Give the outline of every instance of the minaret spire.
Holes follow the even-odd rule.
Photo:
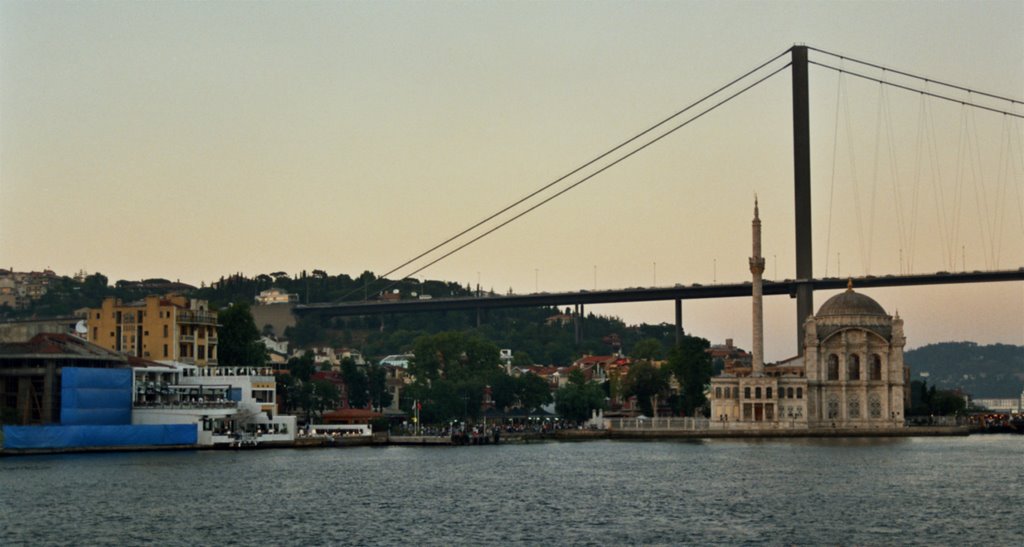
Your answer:
[[[750,268],[752,275],[753,325],[752,376],[762,376],[764,372],[763,343],[763,298],[762,275],[764,271],[765,262],[761,254],[761,225],[757,198],[755,193],[754,217],[752,223],[752,241],[753,253],[749,260]]]

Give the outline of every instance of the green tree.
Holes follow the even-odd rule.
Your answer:
[[[326,410],[338,408],[340,400],[340,393],[337,386],[329,381],[325,380],[314,380],[309,383],[312,387],[312,407],[322,416]]]
[[[636,396],[642,412],[648,416],[656,416],[657,400],[660,396],[667,394],[669,387],[669,370],[658,368],[646,361],[638,361],[631,366],[623,384],[623,395],[628,396]]]
[[[662,343],[658,340],[654,338],[645,338],[636,343],[633,350],[632,355],[635,359],[650,361],[656,360],[662,358],[664,351]]]
[[[685,414],[691,416],[699,409],[706,405],[705,388],[710,381],[712,370],[712,365],[710,356],[705,350],[711,346],[707,339],[684,335],[680,345],[670,353],[668,366],[681,386],[682,409]]]
[[[291,376],[299,382],[308,382],[315,371],[314,355],[310,352],[306,352],[298,357],[294,357],[289,360],[287,365]]]
[[[590,418],[594,409],[605,409],[605,393],[601,386],[595,383],[587,383],[582,373],[578,370],[573,370],[570,374],[569,382],[556,392],[556,412],[565,419],[580,422]]]
[[[496,409],[503,411],[515,404],[518,399],[517,392],[517,383],[516,379],[501,372],[497,372],[493,376],[489,384],[491,388],[491,397]]]
[[[369,385],[367,377],[357,366],[351,358],[344,358],[341,363],[341,375],[346,387],[348,405],[353,408],[365,408],[369,403]]]
[[[519,377],[517,381],[517,396],[523,407],[531,410],[545,404],[549,404],[552,400],[552,395],[547,380],[529,372]]]
[[[369,396],[372,407],[379,411],[392,404],[393,396],[387,388],[387,372],[384,367],[371,364],[368,368],[367,375]]]
[[[530,354],[524,351],[514,351],[512,358],[512,365],[515,367],[525,367],[534,364],[533,360],[530,355]]]
[[[429,381],[442,377],[455,381],[462,381],[483,376],[488,376],[496,369],[499,362],[499,351],[496,345],[476,334],[466,334],[455,330],[417,338],[414,351],[415,357],[410,366],[410,371],[418,381]]]
[[[218,320],[220,324],[218,331],[219,342],[218,351],[218,358],[221,363],[232,366],[243,366],[250,367],[263,366],[267,360],[267,354],[265,346],[260,342],[260,333],[255,324],[248,304],[240,302],[218,312]]]

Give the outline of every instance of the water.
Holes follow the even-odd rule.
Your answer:
[[[68,545],[411,544],[817,544],[1020,545],[1024,534],[1024,438],[1017,436],[974,436],[967,438],[657,442],[610,441],[469,447],[419,447],[102,454],[0,458],[0,545],[64,544]]]

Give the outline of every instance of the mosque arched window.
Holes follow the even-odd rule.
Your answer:
[[[853,381],[860,380],[861,375],[860,372],[860,360],[859,356],[855,354],[848,355],[847,365],[848,375],[848,380]]]
[[[881,405],[881,401],[880,396],[876,393],[872,393],[869,397],[868,403],[869,409],[869,414],[871,419],[877,419],[881,418],[882,414]]]
[[[834,354],[830,354],[828,357],[827,369],[827,380],[839,380],[839,367],[838,356]]]
[[[878,354],[874,354],[872,357],[870,373],[870,380],[877,381],[882,380],[882,365],[881,358]]]
[[[861,402],[858,396],[854,395],[849,399],[848,404],[848,417],[852,419],[860,418],[861,412]]]
[[[830,419],[835,419],[839,417],[839,401],[838,396],[833,394],[828,397],[827,402],[827,417]]]

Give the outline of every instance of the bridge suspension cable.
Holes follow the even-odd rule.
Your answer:
[[[979,104],[968,100],[959,99],[945,95],[911,87],[906,85],[899,84],[882,79],[846,69],[842,69],[825,63],[809,60],[808,63],[825,68],[889,86],[921,94],[959,104],[1000,114],[1024,119],[1024,115],[1008,110],[1001,109]],[[996,96],[999,99],[1011,102],[1012,105],[1023,104],[1022,102],[1011,99],[1007,99]],[[984,95],[989,95],[981,92],[974,91],[973,94]],[[972,90],[966,90],[970,93]]]
[[[724,85],[619,144],[563,175],[544,185],[439,243],[411,258],[378,277],[378,279],[385,279],[391,275],[449,244],[502,215],[620,150],[626,147],[682,115],[702,104],[760,71],[790,52],[786,49]],[[564,192],[563,191],[516,216],[512,220],[520,217]],[[642,149],[682,127],[679,126],[653,140],[633,153]],[[790,65],[788,63],[767,76],[757,81],[755,86]],[[402,277],[409,277],[436,263],[439,259]],[[719,103],[691,120],[687,121],[685,125],[723,104]],[[490,230],[481,236],[460,247],[456,251],[494,231]],[[341,300],[359,292],[358,288],[342,296]],[[395,286],[394,282],[386,286],[383,290]],[[441,259],[451,256],[454,252],[444,255]],[[741,93],[754,86],[750,86],[739,92]],[[729,97],[726,102],[739,94]],[[500,227],[509,222],[505,222]]]
[[[838,54],[825,50],[809,46],[808,49],[817,52],[851,62],[888,72],[929,83],[994,99],[1005,101],[1015,105],[1024,105],[1024,100],[1011,98],[980,91],[954,84],[944,82],[931,78],[912,74],[907,72],[860,60],[851,57]],[[832,68],[838,70],[833,67],[827,66],[827,68]]]
[[[416,274],[450,256],[511,223],[547,203],[595,177],[681,129],[774,76],[789,67],[791,63],[787,63],[725,98],[683,122],[665,131],[643,144],[572,184],[566,187],[493,227],[406,275],[408,277]],[[385,287],[385,291],[395,285],[400,281],[393,281]]]

